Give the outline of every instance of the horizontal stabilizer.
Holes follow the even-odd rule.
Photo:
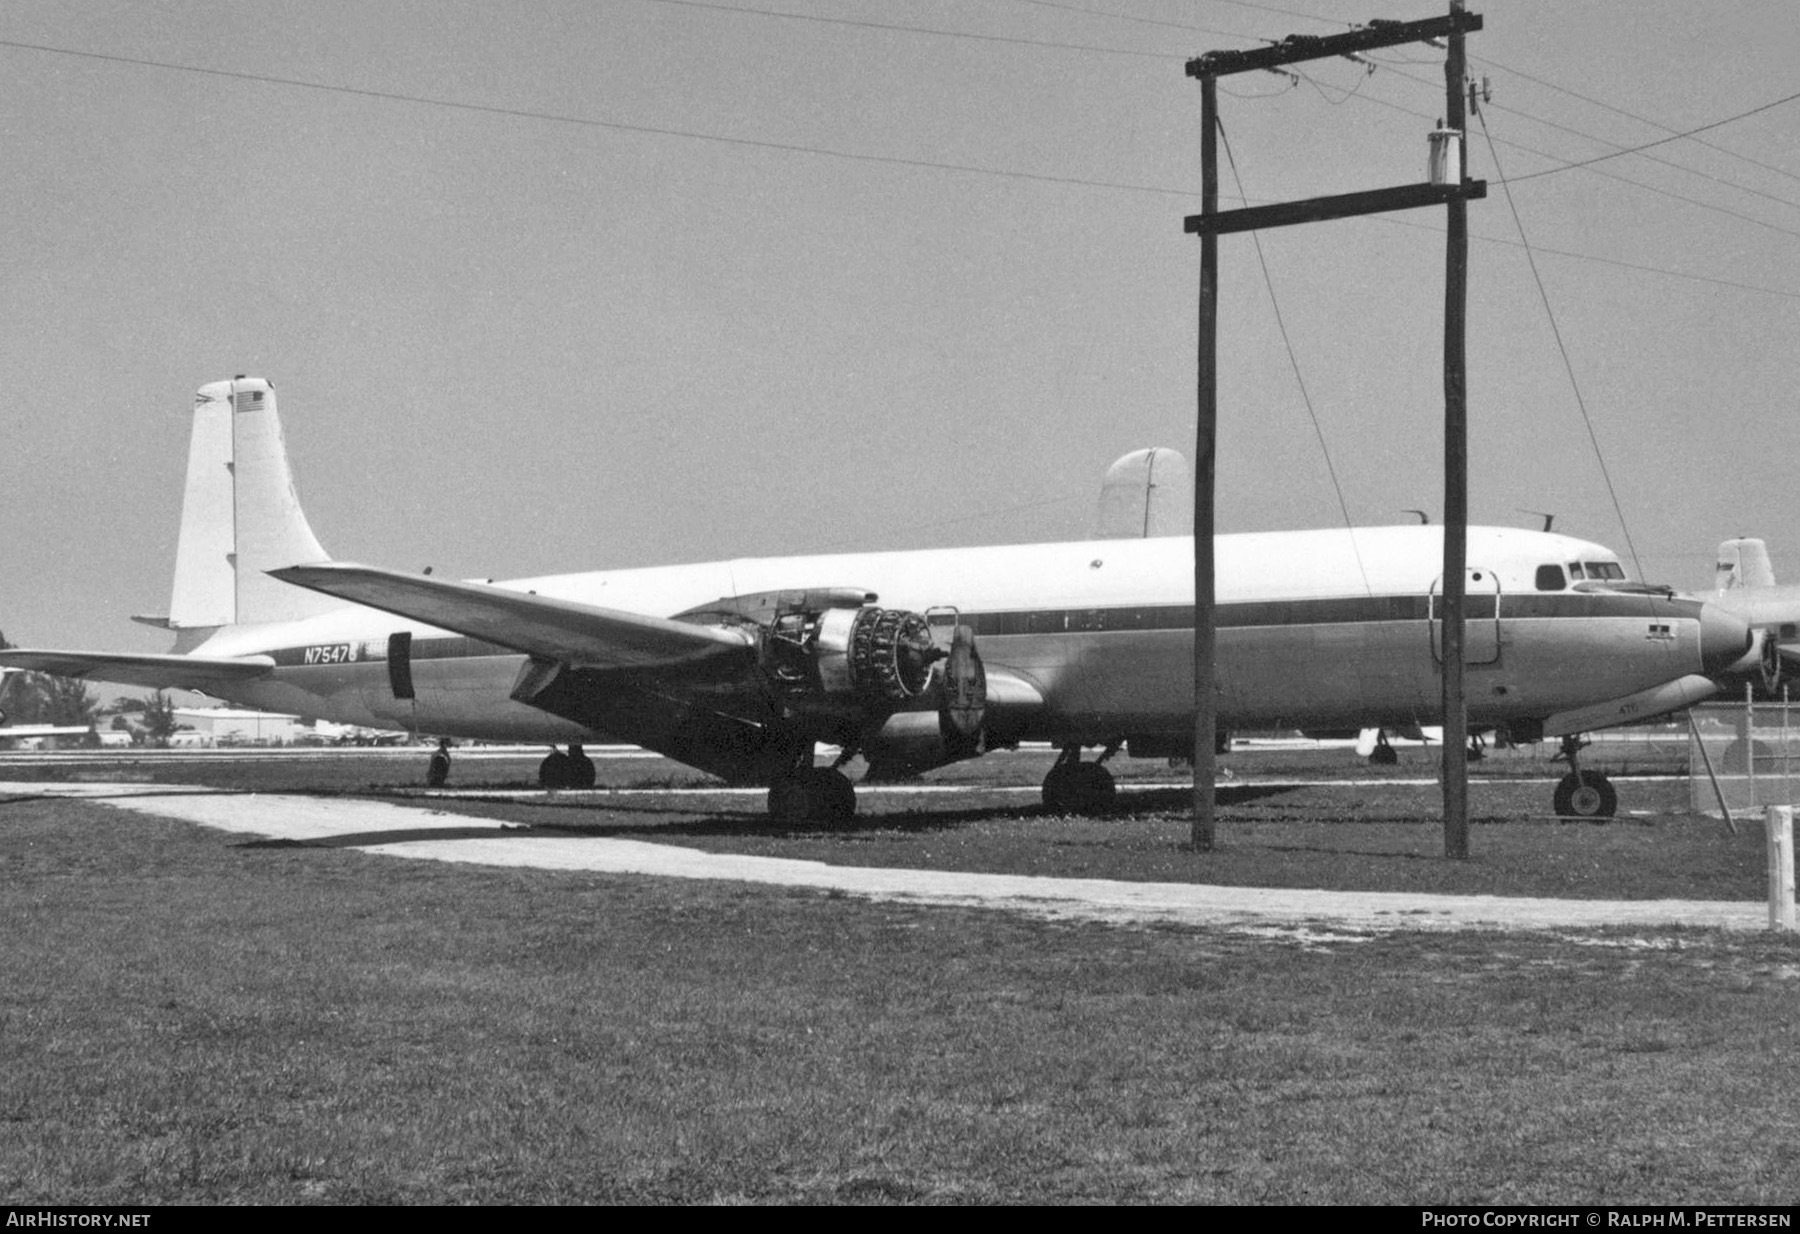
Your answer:
[[[0,665],[28,671],[156,689],[203,689],[225,683],[242,681],[269,674],[275,663],[269,656],[215,657],[113,653],[59,650],[8,649],[0,652]]]
[[[476,583],[457,582],[342,562],[330,562],[269,571],[280,580],[443,629],[578,667],[602,669],[650,668],[690,663],[720,655],[743,654],[752,646],[750,636],[731,629],[690,624]]]

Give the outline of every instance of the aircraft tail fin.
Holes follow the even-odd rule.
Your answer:
[[[296,620],[340,606],[329,598],[270,578],[266,570],[329,560],[301,509],[290,469],[271,384],[260,379],[240,377],[201,386],[196,397],[174,583],[167,623],[184,642],[183,633],[229,625]]]
[[[1774,574],[1765,542],[1757,538],[1738,538],[1724,541],[1719,545],[1714,590],[1724,591],[1747,587],[1775,586]]]

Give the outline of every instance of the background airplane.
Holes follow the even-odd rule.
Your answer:
[[[140,618],[175,632],[169,655],[39,650],[0,652],[0,663],[76,677],[202,691],[248,706],[438,735],[557,742],[539,774],[551,788],[593,783],[582,743],[603,739],[637,744],[734,781],[768,784],[770,813],[783,820],[846,819],[856,803],[844,765],[860,754],[874,770],[925,770],[1023,740],[1051,741],[1063,752],[1043,783],[1053,810],[1103,810],[1115,793],[1105,762],[1117,753],[1160,758],[1192,751],[1192,536],[1152,536],[1148,505],[1136,538],[827,556],[749,559],[513,580],[454,581],[330,560],[307,522],[294,488],[270,383],[241,377],[201,387],[196,403],[171,607],[167,617]],[[1407,526],[1218,536],[1219,716],[1226,727],[1400,726],[1435,717],[1439,696],[1441,527]],[[1577,583],[1569,563],[1621,584],[1625,573],[1610,549],[1568,537],[1504,527],[1469,530],[1469,722],[1527,740],[1578,733],[1683,707],[1715,691],[1709,674],[1743,657],[1750,641],[1743,620],[1662,590]],[[1555,799],[1561,812],[1610,815],[1617,799],[1602,777],[1574,769]],[[1156,457],[1141,459],[1146,503],[1155,504]],[[821,744],[843,751],[832,767],[814,765]]]

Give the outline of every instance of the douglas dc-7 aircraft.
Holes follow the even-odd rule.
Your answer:
[[[1063,752],[1042,786],[1053,811],[1099,811],[1112,799],[1111,754],[1162,757],[1192,752],[1192,536],[725,561],[502,581],[454,581],[330,560],[308,526],[293,485],[270,383],[240,377],[198,391],[170,614],[146,620],[176,633],[172,655],[23,650],[0,653],[0,663],[79,678],[202,691],[246,706],[445,736],[568,744],[543,762],[546,786],[592,784],[583,742],[631,742],[731,781],[769,785],[769,811],[782,821],[841,820],[855,812],[855,788],[840,767],[859,753],[877,774],[925,770],[1023,740],[1050,741]],[[1441,527],[1401,526],[1228,535],[1217,538],[1218,711],[1221,727],[1362,727],[1436,720],[1439,698]],[[1748,626],[1702,602],[1628,584],[1615,554],[1595,543],[1522,529],[1470,528],[1466,646],[1469,724],[1525,740],[1574,734],[1681,708],[1715,691],[1709,675],[1746,656]],[[1561,813],[1609,815],[1617,800],[1602,776],[1573,769],[1556,794]],[[814,766],[818,744],[841,747],[836,766]]]

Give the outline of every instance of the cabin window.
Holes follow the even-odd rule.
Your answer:
[[[1535,584],[1538,591],[1556,591],[1564,589],[1566,581],[1562,566],[1555,564],[1544,564],[1537,567]]]

